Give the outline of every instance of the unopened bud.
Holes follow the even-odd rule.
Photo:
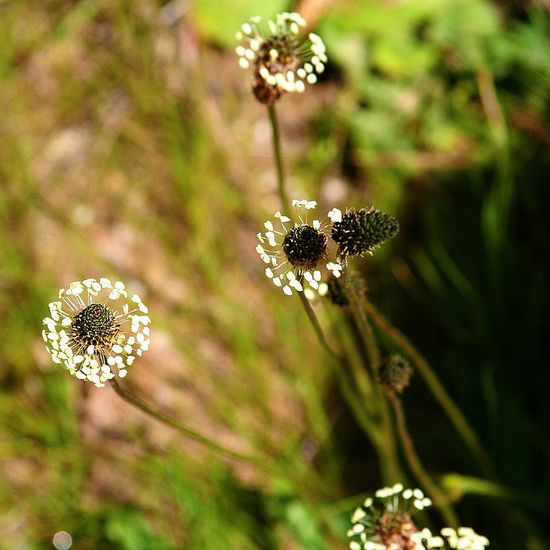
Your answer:
[[[408,386],[413,372],[412,368],[408,361],[400,355],[393,355],[386,358],[382,363],[378,372],[378,378],[380,383],[387,388],[397,393],[402,393],[404,389]]]

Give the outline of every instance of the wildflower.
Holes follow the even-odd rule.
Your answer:
[[[41,332],[52,360],[56,363],[60,364],[78,379],[87,380],[101,388],[107,380],[114,378],[115,368],[119,377],[125,377],[129,366],[149,347],[150,321],[147,308],[142,302],[139,296],[135,294],[129,298],[124,284],[120,281],[113,283],[107,278],[96,279],[91,278],[71,283],[68,289],[59,290],[59,300],[49,303],[50,315],[42,321],[47,328]]]
[[[293,200],[292,205],[298,211],[298,220],[292,224],[292,219],[278,212],[275,213],[280,229],[275,227],[271,221],[265,221],[264,226],[268,230],[264,233],[258,233],[259,244],[255,248],[261,258],[268,266],[265,270],[266,276],[272,280],[275,285],[281,288],[285,294],[292,295],[292,289],[300,292],[304,291],[303,282],[315,292],[319,289],[322,279],[321,269],[327,257],[328,238],[327,233],[327,225],[323,226],[319,220],[307,221],[307,211],[315,208],[317,203],[313,201],[301,200]],[[341,266],[333,262],[327,262],[324,266],[337,278],[341,273]]]
[[[333,209],[329,215],[334,223],[332,229],[332,237],[340,246],[341,252],[353,256],[366,254],[372,254],[374,250],[386,241],[396,235],[399,229],[399,224],[394,217],[371,207],[372,208],[359,210],[351,209],[342,215],[338,209]]]
[[[275,16],[275,21],[268,21],[269,32],[265,33],[259,28],[261,17],[253,17],[242,25],[235,37],[242,42],[236,48],[236,52],[239,57],[239,65],[246,70],[252,65],[254,69],[252,87],[253,93],[262,104],[271,105],[286,92],[304,92],[306,84],[314,84],[317,80],[317,75],[323,73],[327,59],[325,45],[318,35],[311,33],[305,38],[300,36],[300,30],[307,25],[299,13],[284,12]]]
[[[404,489],[402,484],[396,484],[391,487],[387,487],[376,491],[374,497],[370,497],[365,500],[363,506],[356,509],[351,520],[354,525],[348,532],[348,536],[360,540],[355,540],[350,543],[350,549],[355,550],[418,550],[423,548],[410,538],[419,531],[412,519],[415,512],[431,505],[431,500],[425,496],[420,489]]]
[[[413,520],[414,514],[430,506],[432,501],[425,496],[420,489],[404,489],[402,484],[397,483],[392,487],[388,487],[378,490],[373,497],[367,498],[362,506],[356,509],[351,518],[353,526],[346,535],[353,539],[349,545],[350,550],[430,550],[434,549],[443,550],[455,549],[468,550],[483,550],[490,544],[487,538],[477,534],[470,528],[460,526],[457,530],[448,527],[442,528],[439,535],[433,535],[428,528],[419,529]]]
[[[404,389],[408,386],[412,375],[412,368],[407,360],[400,355],[395,354],[388,357],[383,361],[378,372],[378,378],[381,384],[388,389],[397,393],[402,393]]]

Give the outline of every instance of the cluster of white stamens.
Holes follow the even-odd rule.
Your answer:
[[[356,509],[351,518],[353,525],[346,535],[359,540],[353,540],[349,545],[350,550],[395,550],[388,543],[389,538],[392,542],[396,540],[408,542],[412,533],[418,531],[410,519],[415,512],[431,505],[431,500],[419,489],[404,489],[403,485],[399,483],[391,487],[386,487],[376,491],[374,497],[369,497],[364,501],[363,506]]]
[[[129,297],[124,284],[120,281],[113,283],[107,278],[96,279],[91,278],[71,283],[68,289],[61,289],[58,296],[59,300],[49,303],[50,315],[42,321],[47,328],[41,332],[52,360],[56,363],[60,364],[74,376],[80,379],[89,381],[101,388],[107,380],[114,378],[114,368],[120,377],[126,376],[128,367],[132,365],[136,357],[149,349],[150,335],[148,309],[137,294]]]
[[[468,527],[458,527],[456,530],[449,527],[441,528],[440,535],[433,535],[429,529],[425,528],[421,531],[412,535],[410,540],[416,543],[419,550],[444,550],[448,549],[469,550],[484,550],[490,543],[486,537],[478,534],[472,529]]]
[[[240,30],[236,34],[236,38],[243,43],[236,47],[236,52],[239,57],[239,64],[244,70],[253,65],[257,73],[268,85],[285,92],[304,92],[306,83],[313,84],[317,81],[317,75],[324,71],[327,60],[325,45],[319,36],[311,32],[306,39],[299,36],[302,28],[306,26],[305,20],[297,13],[286,12],[276,15],[275,21],[268,21],[269,33],[264,33],[259,27],[261,17],[253,17],[242,25]]]
[[[268,220],[264,224],[266,231],[258,234],[259,241],[256,250],[267,267],[265,271],[266,276],[271,279],[274,285],[281,288],[285,294],[292,295],[293,290],[301,292],[318,291],[322,284],[322,275],[321,268],[325,259],[327,242],[326,229],[319,220],[307,221],[307,211],[316,208],[316,201],[294,200],[291,205],[297,210],[297,221],[293,222],[291,218],[278,212],[274,215],[280,227],[275,227],[274,223]],[[336,276],[340,276],[341,266],[333,262],[328,262],[324,266]]]
[[[400,550],[404,549],[425,550],[446,550],[450,549],[471,550],[484,550],[489,544],[488,539],[475,533],[471,528],[461,527],[455,529],[447,527],[441,529],[440,535],[433,535],[429,529],[425,528],[421,530],[412,522],[412,517],[416,511],[420,511],[430,506],[432,501],[419,489],[404,489],[402,484],[397,483],[392,487],[387,487],[376,491],[375,495],[366,499],[362,507],[357,508],[351,517],[352,527],[346,534],[353,539],[349,545],[350,550]]]

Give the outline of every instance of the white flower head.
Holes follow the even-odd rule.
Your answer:
[[[318,35],[311,33],[305,38],[301,35],[301,31],[307,24],[300,14],[293,12],[285,12],[275,16],[275,21],[267,21],[267,29],[260,29],[261,17],[253,17],[242,25],[236,36],[240,43],[235,50],[239,58],[239,65],[246,70],[252,66],[254,70],[253,91],[257,99],[264,104],[271,105],[285,92],[303,92],[307,84],[314,84],[317,80],[318,75],[324,71],[327,60],[325,45]]]
[[[412,520],[415,513],[430,506],[432,501],[419,489],[405,489],[402,484],[398,483],[391,487],[387,487],[377,490],[374,496],[366,499],[361,507],[356,508],[351,518],[352,526],[347,534],[352,540],[349,545],[350,549],[359,550],[395,550],[403,548],[409,550],[449,550],[455,548],[465,550],[484,550],[489,544],[488,538],[476,534],[471,528],[460,527],[456,530],[448,527],[442,529],[439,535],[435,535],[427,528],[420,529]]]
[[[410,542],[413,534],[417,533],[418,529],[412,519],[415,512],[429,506],[432,502],[418,489],[404,489],[402,484],[398,483],[394,485],[377,490],[374,496],[366,499],[361,507],[357,508],[351,517],[352,527],[348,532],[348,536],[354,539],[354,547],[362,550],[367,549],[385,550],[394,547],[393,545],[399,543],[395,548],[403,548],[421,550],[423,546],[417,546]]]
[[[276,222],[266,221],[264,225],[266,231],[258,234],[259,243],[256,248],[260,257],[267,266],[265,270],[266,276],[287,295],[292,295],[293,291],[305,292],[306,297],[312,297],[322,286],[323,272],[326,268],[334,273],[340,273],[340,266],[332,262],[326,262],[330,225],[326,220],[324,224],[316,218],[309,223],[307,213],[316,207],[316,201],[294,200],[292,204],[296,211],[296,216],[295,220],[278,212],[274,215]]]
[[[98,387],[104,386],[105,382],[115,377],[115,372],[121,378],[126,376],[128,367],[132,365],[136,358],[149,349],[150,337],[150,321],[147,308],[138,295],[129,296],[123,283],[118,281],[113,284],[108,278],[95,279],[91,278],[71,283],[68,288],[59,290],[58,300],[49,304],[50,316],[44,319],[43,324],[47,327],[41,332],[48,351],[53,361],[67,369],[72,376],[94,383]]]

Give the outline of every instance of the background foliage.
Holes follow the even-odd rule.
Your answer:
[[[9,0],[0,4],[0,315],[0,544],[1,548],[48,549],[55,531],[69,530],[78,549],[343,548],[349,514],[365,493],[381,486],[378,464],[338,392],[330,362],[318,347],[298,303],[276,292],[263,275],[254,250],[257,227],[277,207],[269,130],[264,111],[248,92],[248,76],[236,66],[232,39],[241,21],[254,14],[268,16],[291,6],[284,2],[195,0],[174,2],[89,0],[32,2]],[[405,396],[405,407],[420,453],[431,471],[453,489],[462,521],[489,537],[495,549],[542,549],[548,546],[550,380],[543,340],[548,312],[548,175],[550,171],[550,16],[547,1],[430,0],[424,1],[343,0],[320,12],[315,1],[300,4],[328,46],[330,65],[321,83],[302,96],[283,98],[279,108],[292,197],[316,198],[324,208],[373,205],[398,215],[403,229],[394,243],[356,266],[365,272],[371,297],[427,356],[480,435],[494,462],[498,483],[480,482],[478,470],[418,378]],[[82,277],[103,275],[126,280],[149,303],[155,328],[152,349],[131,374],[129,382],[140,393],[226,445],[244,451],[258,448],[285,461],[293,474],[281,479],[212,455],[127,408],[111,391],[80,385],[49,362],[39,335],[40,324],[58,288]],[[316,308],[327,328],[336,319],[319,304]]]

